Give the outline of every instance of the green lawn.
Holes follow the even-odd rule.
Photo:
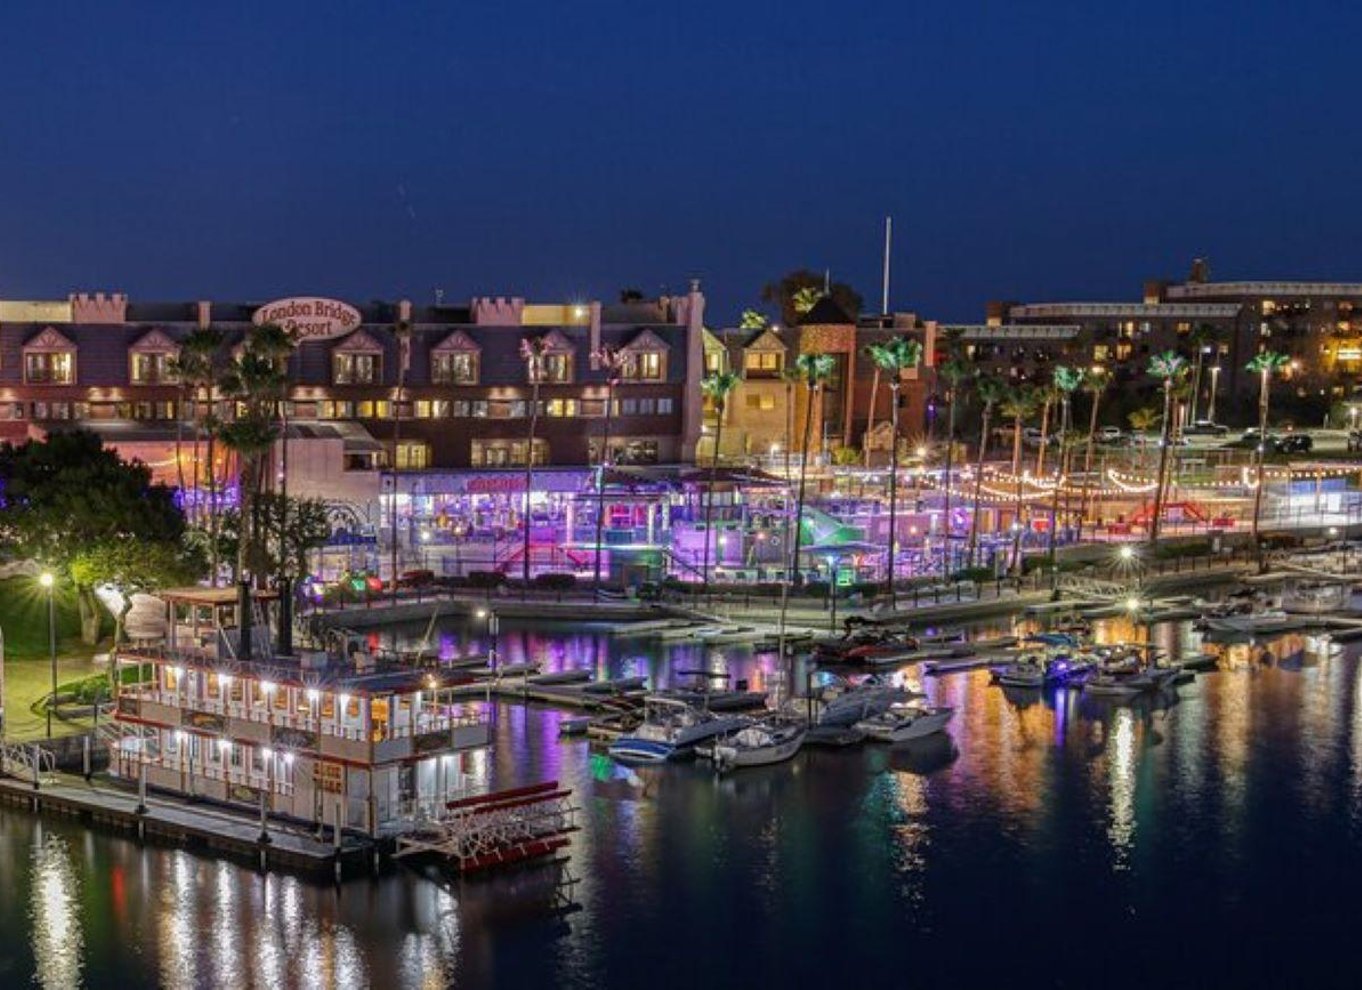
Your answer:
[[[49,638],[47,593],[32,577],[17,577],[0,580],[0,629],[3,633],[6,661],[46,659],[49,653]],[[97,649],[81,642],[76,598],[72,590],[58,587],[54,592],[58,656],[64,658],[89,658]]]

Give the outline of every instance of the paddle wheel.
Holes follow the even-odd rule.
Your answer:
[[[572,800],[572,791],[552,781],[450,801],[439,818],[416,831],[398,838],[396,857],[431,854],[447,859],[460,872],[466,874],[492,868],[551,856],[569,844],[571,833],[577,831],[576,814],[580,809]]]

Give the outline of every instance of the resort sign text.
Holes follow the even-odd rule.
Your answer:
[[[361,324],[361,316],[358,310],[344,302],[318,297],[294,297],[267,303],[256,310],[251,320],[255,324],[275,323],[291,332],[299,342],[330,339],[351,332]]]

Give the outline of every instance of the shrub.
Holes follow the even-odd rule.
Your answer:
[[[481,590],[501,587],[507,584],[507,574],[497,571],[470,571],[467,576],[467,583],[468,587]]]

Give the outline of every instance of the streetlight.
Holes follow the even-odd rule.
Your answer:
[[[54,595],[54,575],[49,572],[43,572],[39,578],[39,584],[47,591],[49,630],[49,650],[51,685],[51,693],[46,714],[46,735],[49,740],[52,736],[52,717],[57,695],[57,672]]]
[[[1210,394],[1208,399],[1207,418],[1210,422],[1215,422],[1215,404],[1217,391],[1218,379],[1221,369],[1221,365],[1217,364],[1211,367],[1211,385]]]

